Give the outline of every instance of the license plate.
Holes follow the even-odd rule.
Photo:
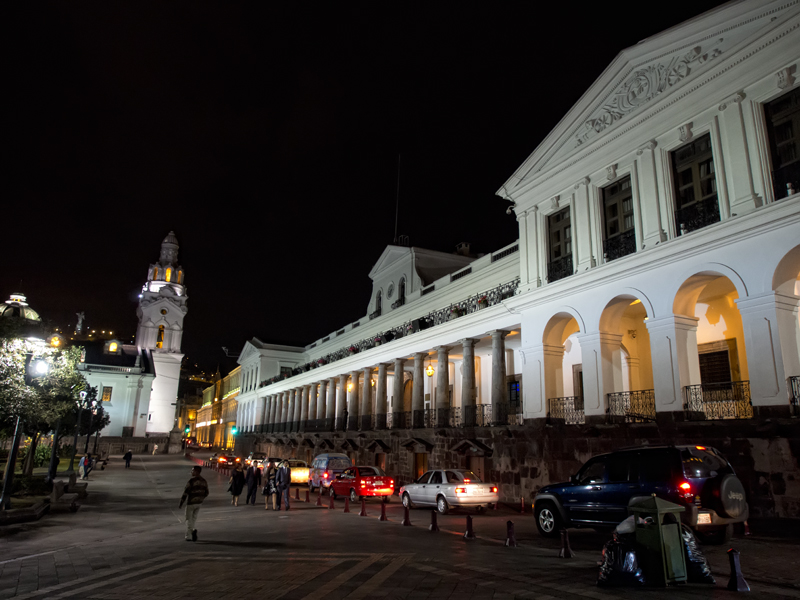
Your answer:
[[[709,513],[699,513],[698,515],[698,519],[697,523],[698,525],[705,524],[710,524],[712,523],[711,516]]]

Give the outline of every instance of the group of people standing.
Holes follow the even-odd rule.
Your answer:
[[[238,463],[230,478],[229,491],[232,495],[231,504],[238,507],[239,497],[247,486],[247,494],[245,503],[255,505],[257,492],[260,487],[265,498],[265,509],[269,511],[270,497],[272,501],[272,510],[281,510],[282,503],[285,511],[290,509],[289,496],[289,489],[291,482],[291,472],[288,462],[284,460],[278,463],[267,463],[266,470],[262,478],[262,469],[252,464],[245,473],[244,466]]]

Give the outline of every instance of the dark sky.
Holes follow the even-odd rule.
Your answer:
[[[136,297],[168,231],[176,231],[190,299],[182,350],[203,368],[234,366],[219,349],[224,345],[237,353],[248,338],[303,345],[365,315],[371,289],[368,273],[394,235],[397,154],[402,153],[399,233],[410,236],[412,245],[450,252],[460,241],[470,241],[474,252],[491,252],[517,239],[517,223],[494,194],[622,49],[719,4],[713,0],[677,1],[656,10],[648,3],[500,2],[363,2],[309,3],[153,2],[9,3],[2,9],[6,41],[5,186],[1,295],[22,291],[41,315],[63,326],[75,324],[74,312],[85,310],[90,327],[134,334]]]

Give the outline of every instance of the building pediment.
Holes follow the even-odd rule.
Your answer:
[[[249,341],[247,341],[244,346],[237,360],[237,364],[243,365],[250,361],[260,358],[261,354],[260,350],[253,344]]]
[[[378,260],[370,271],[369,276],[373,280],[379,277],[382,272],[396,263],[401,260],[410,258],[412,253],[411,248],[402,246],[388,245],[383,252]]]
[[[512,198],[516,191],[541,174],[557,168],[562,169],[565,162],[576,160],[596,142],[627,132],[670,104],[678,101],[691,91],[713,79],[710,72],[724,68],[739,58],[744,48],[798,12],[798,2],[733,2],[705,13],[622,51],[553,130],[498,192],[499,196]]]

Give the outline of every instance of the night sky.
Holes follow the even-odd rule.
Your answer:
[[[61,326],[75,325],[74,312],[85,311],[90,328],[114,330],[127,338],[136,332],[136,297],[168,231],[175,230],[190,297],[182,350],[203,368],[231,368],[220,347],[238,353],[247,339],[304,345],[366,314],[371,288],[368,272],[394,237],[397,158],[401,153],[399,230],[415,246],[450,252],[463,240],[476,252],[491,252],[517,239],[517,223],[495,193],[622,49],[721,3],[695,0],[658,5],[637,2],[595,3],[551,2],[421,3],[411,2],[261,3],[155,2],[7,3],[3,10],[7,77],[3,157],[6,184],[0,295],[22,292],[43,317]]]

